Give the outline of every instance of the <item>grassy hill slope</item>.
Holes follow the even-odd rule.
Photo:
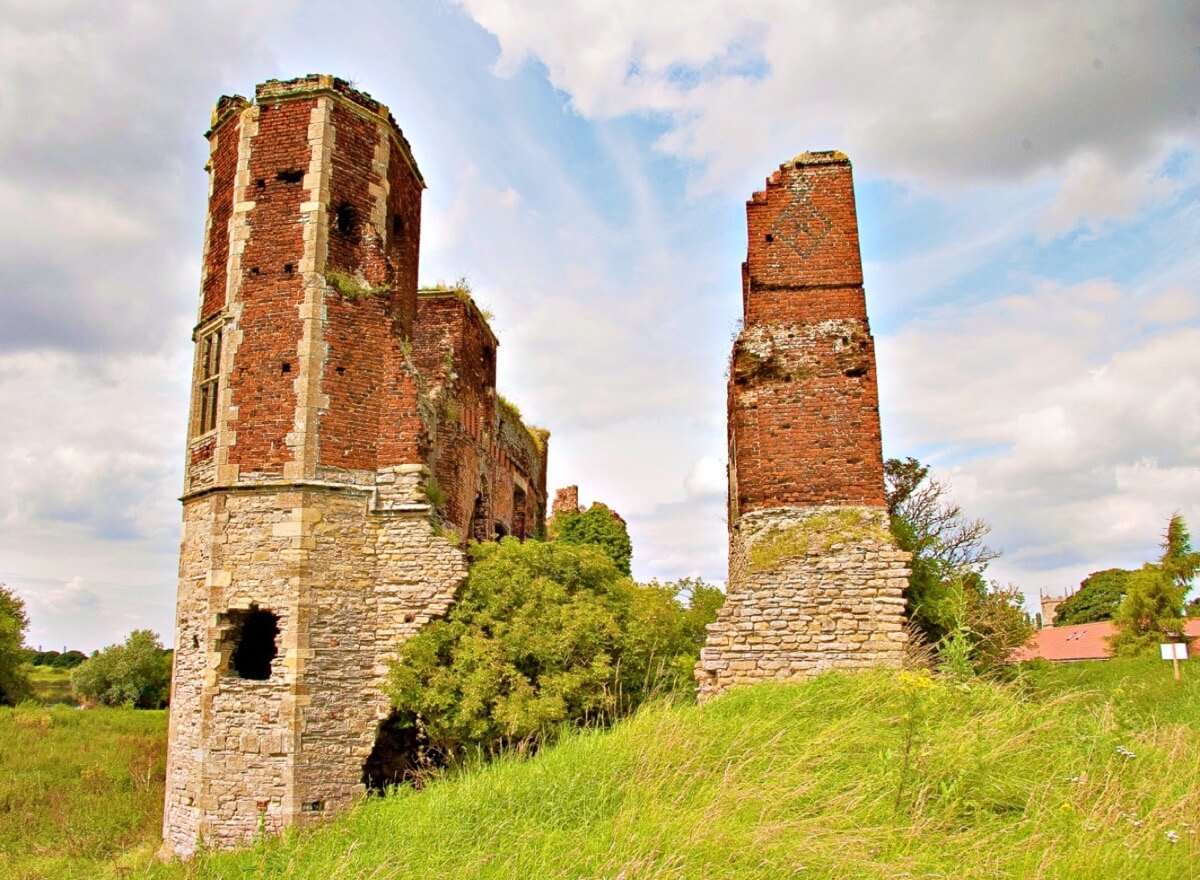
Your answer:
[[[527,761],[510,760],[463,772],[428,788],[370,802],[320,831],[259,845],[243,853],[208,856],[194,864],[153,869],[158,877],[435,878],[798,878],[1179,878],[1200,872],[1200,683],[1173,684],[1167,664],[1136,662],[1036,671],[1015,687],[934,680],[910,673],[823,677],[806,684],[749,688],[703,706],[654,706],[610,731],[579,734]]]

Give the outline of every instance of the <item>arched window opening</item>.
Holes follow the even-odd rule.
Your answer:
[[[352,205],[346,203],[342,203],[335,208],[334,217],[334,228],[337,233],[344,236],[353,236],[357,230],[358,224],[357,213]]]
[[[528,537],[526,493],[520,486],[514,486],[513,495],[512,534],[523,542]]]

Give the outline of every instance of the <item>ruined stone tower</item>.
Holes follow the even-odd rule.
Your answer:
[[[885,499],[874,347],[867,320],[850,160],[840,152],[805,153],[781,166],[747,204],[748,256],[742,268],[744,321],[732,351],[728,389],[730,559],[727,600],[710,631],[696,673],[702,699],[735,684],[808,676],[827,669],[900,665],[905,640],[903,615],[908,555],[897,549],[889,533]]]
[[[547,432],[529,428],[495,390],[496,338],[464,289],[416,289],[423,180],[407,142],[385,106],[331,76],[259,85],[254,100],[221,98],[210,129],[210,183],[183,499],[183,524],[164,824],[164,852],[188,856],[200,842],[220,848],[337,810],[364,791],[364,768],[390,704],[380,688],[391,656],[402,640],[448,608],[467,568],[461,546],[467,536],[530,535],[544,524]]]

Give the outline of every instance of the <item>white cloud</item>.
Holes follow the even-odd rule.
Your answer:
[[[1165,520],[1177,508],[1194,521],[1200,514],[1200,325],[1140,324],[1135,295],[1110,281],[1067,286],[1041,282],[1028,293],[976,305],[947,306],[878,343],[887,438],[894,449],[923,450],[948,478],[965,509],[993,524],[995,543],[1010,551],[993,567],[997,575],[1034,591],[1041,586],[1066,588],[1094,569],[1151,560]],[[1043,583],[1049,571],[1059,571],[1067,583]]]
[[[689,498],[717,497],[723,500],[727,491],[727,478],[725,462],[713,455],[705,455],[696,462],[684,481],[684,487]]]
[[[1139,311],[1139,317],[1144,323],[1164,325],[1187,322],[1200,317],[1200,296],[1194,291],[1180,287],[1163,290],[1147,298],[1142,304]]]
[[[1143,205],[1169,194],[1173,187],[1167,179],[1156,175],[1166,152],[1153,154],[1149,159],[1129,169],[1121,167],[1115,160],[1098,153],[1089,151],[1076,154],[1067,161],[1064,179],[1058,194],[1041,219],[1039,230],[1043,236],[1051,237],[1071,231],[1083,221],[1094,233],[1102,221],[1132,219]]]
[[[871,176],[916,181],[931,187],[986,181],[1025,182],[1048,173],[1061,180],[1061,191],[1041,224],[1044,235],[1131,216],[1140,206],[1173,189],[1168,181],[1151,177],[1172,142],[1197,145],[1200,69],[1195,60],[1200,20],[1184,3],[1117,0],[1084,4],[1049,4],[1037,1],[966,5],[950,0],[889,4],[860,0],[833,4],[808,0],[724,0],[642,3],[637,0],[524,2],[509,0],[456,0],[501,44],[497,73],[510,74],[527,58],[537,58],[580,113],[594,119],[641,112],[668,121],[659,148],[699,167],[698,186],[745,191],[748,169],[768,169],[800,149],[842,148]]]

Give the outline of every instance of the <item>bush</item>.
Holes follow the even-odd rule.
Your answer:
[[[699,652],[697,636],[716,611],[706,585],[688,581],[693,606],[686,610],[676,597],[676,585],[637,585],[618,570],[610,557],[597,547],[506,538],[499,542],[471,545],[471,572],[446,620],[435,621],[403,645],[390,674],[390,692],[396,709],[394,734],[412,748],[419,742],[422,756],[413,755],[407,766],[452,764],[472,753],[494,754],[511,747],[537,747],[565,726],[609,723],[634,709],[653,694],[691,690],[692,669]]]
[[[551,520],[551,538],[564,543],[580,545],[590,544],[601,548],[612,560],[619,571],[627,576],[631,574],[632,545],[625,523],[616,513],[603,504],[596,502],[583,511],[559,513]]]
[[[129,706],[146,709],[163,708],[169,700],[172,656],[170,651],[164,650],[158,636],[150,630],[133,630],[122,645],[113,645],[95,653],[71,673],[71,685],[76,694],[85,701],[111,706]]]

